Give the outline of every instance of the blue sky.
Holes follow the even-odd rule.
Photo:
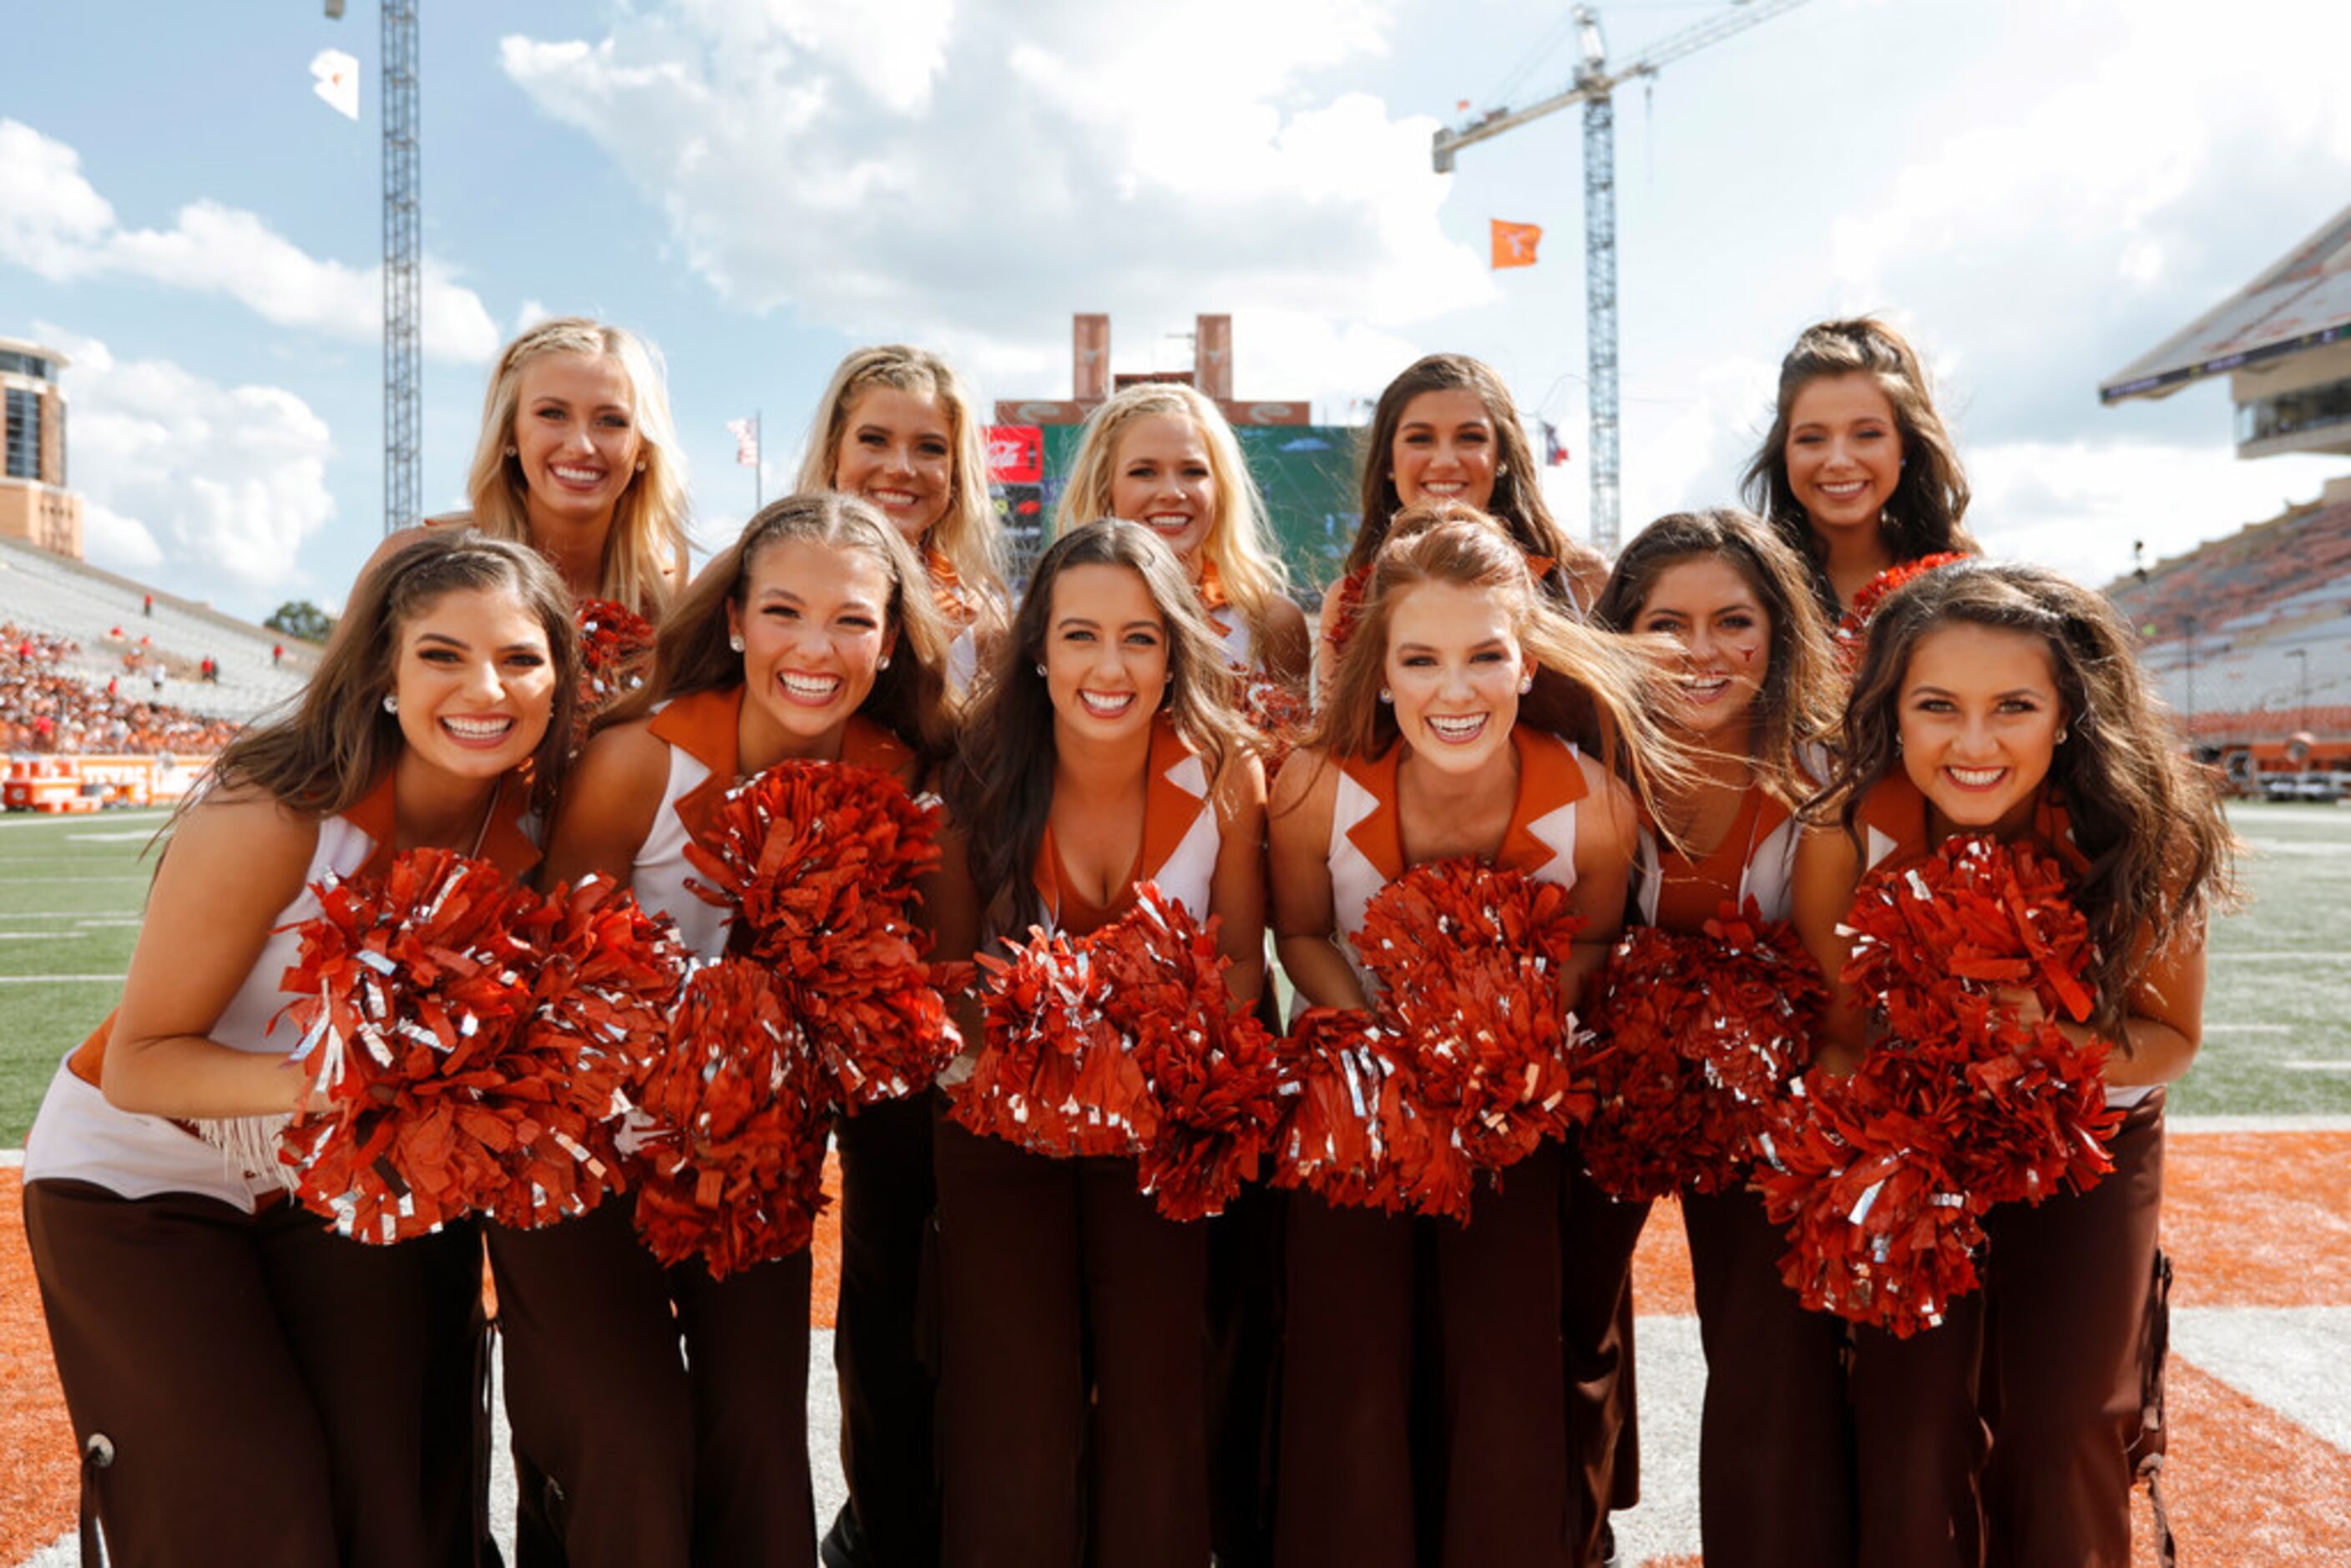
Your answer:
[[[775,494],[832,361],[856,342],[911,338],[957,357],[988,397],[1066,393],[1070,312],[1110,309],[1118,369],[1182,364],[1195,312],[1231,311],[1242,395],[1311,398],[1341,414],[1420,351],[1458,348],[1488,358],[1583,448],[1579,118],[1571,112],[1467,152],[1449,181],[1428,172],[1427,134],[1457,102],[1524,101],[1566,78],[1572,46],[1533,56],[1566,7],[1526,0],[1200,0],[1180,7],[1123,0],[643,0],[573,5],[427,6],[422,28],[428,314],[424,487],[438,507],[457,500],[490,355],[533,314],[581,310],[636,327],[665,350],[705,544],[727,538],[751,501],[723,423],[761,408]],[[1773,364],[1805,320],[1859,308],[1890,312],[1928,351],[1979,491],[1973,522],[1993,547],[2101,580],[2127,566],[2133,538],[2161,555],[2314,495],[2341,460],[2234,461],[2220,389],[2105,411],[2095,382],[2229,292],[2351,199],[2351,104],[2332,76],[2351,49],[2351,6],[2282,0],[2216,13],[2169,0],[1811,0],[1617,98],[1625,522],[1726,496],[1767,414]],[[362,0],[339,23],[308,5],[199,6],[141,3],[17,8],[0,102],[0,335],[42,337],[71,350],[73,481],[90,498],[92,558],[257,616],[287,597],[337,603],[381,528],[376,11]],[[1722,8],[1627,3],[1602,11],[1619,59]],[[331,45],[362,61],[361,121],[352,126],[311,97],[308,61]],[[1542,264],[1497,275],[1483,267],[1488,218],[1543,224]],[[1581,520],[1583,475],[1555,475],[1562,509]]]

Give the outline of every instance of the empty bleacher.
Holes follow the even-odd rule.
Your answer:
[[[2146,669],[2202,747],[2278,744],[2305,730],[2331,750],[2351,740],[2351,497],[2295,508],[2150,569],[2143,580],[2124,579],[2105,591],[2145,638],[2142,657]]]

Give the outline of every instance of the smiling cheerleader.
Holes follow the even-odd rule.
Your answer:
[[[772,503],[709,565],[664,622],[650,686],[611,714],[583,753],[550,840],[549,875],[569,882],[596,873],[632,891],[648,911],[670,915],[696,956],[717,958],[735,936],[729,914],[695,889],[717,880],[701,862],[723,846],[726,796],[738,783],[784,761],[847,764],[915,788],[946,743],[945,638],[918,565],[899,533],[862,500],[807,494]],[[806,1568],[816,1560],[804,1423],[810,1262],[806,1246],[715,1275],[700,1258],[662,1266],[631,1231],[632,1204],[623,1199],[544,1231],[493,1230],[490,1248],[506,1327],[508,1405],[518,1443],[540,1463],[563,1500],[557,1513],[569,1561],[580,1565],[703,1562]]]
[[[1529,570],[1547,596],[1577,615],[1589,606],[1606,575],[1606,563],[1597,553],[1570,538],[1552,517],[1541,493],[1539,469],[1512,397],[1498,371],[1466,354],[1427,355],[1405,370],[1384,390],[1374,410],[1362,456],[1360,524],[1340,578],[1324,593],[1320,618],[1317,679],[1326,679],[1359,614],[1370,570],[1399,513],[1408,507],[1448,502],[1467,506],[1500,522],[1525,554]]]
[[[885,345],[852,350],[837,367],[814,415],[799,482],[801,491],[832,490],[859,497],[881,511],[917,553],[932,586],[935,604],[952,636],[948,667],[950,689],[959,697],[967,694],[1006,617],[1001,532],[989,492],[982,414],[963,378],[939,355],[904,345]],[[854,1469],[851,1477],[852,1511],[861,1488]],[[864,1427],[862,1412],[850,1418],[853,1428]]]
[[[1050,1157],[943,1119],[938,1126],[944,1564],[1197,1568],[1209,1558],[1210,1489],[1206,1330],[1208,1249],[1205,1226],[1161,1218],[1127,1155]],[[1229,996],[1206,1005],[1246,1006],[1262,984],[1264,781],[1229,702],[1227,663],[1180,560],[1146,528],[1105,519],[1069,532],[1042,555],[970,726],[950,793],[992,954],[1039,927],[1067,940],[1103,930],[1134,909],[1146,883],[1200,923],[1213,921]]]
[[[1782,361],[1773,423],[1744,474],[1745,501],[1810,563],[1815,594],[1831,622],[1865,609],[1864,591],[1892,570],[1929,558],[1972,555],[1977,547],[1963,525],[1970,494],[1952,438],[1938,412],[1917,353],[1883,321],[1863,318],[1819,323],[1805,329]]]
[[[1834,987],[1822,1065],[1847,1072],[1868,1053],[1900,1047],[1853,997],[1847,969],[1864,873],[1919,863],[1956,834],[2052,854],[2091,937],[2085,1017],[2053,1020],[2069,1043],[2105,1042],[2105,1099],[2122,1117],[2108,1146],[2113,1171],[2091,1188],[1991,1207],[1982,1219],[1981,1291],[1948,1301],[1939,1325],[1900,1340],[1877,1328],[1857,1327],[1853,1376],[1861,1561],[1865,1565],[2125,1564],[2130,1560],[2129,1489],[2161,1446],[2159,1358],[2168,1266],[2157,1249],[2166,1086],[2188,1071],[2200,1041],[2206,918],[2231,895],[2231,843],[2209,777],[2182,756],[2166,714],[2143,681],[2132,639],[2104,598],[2033,567],[1962,563],[1926,575],[1890,596],[1875,620],[1846,714],[1843,745],[1796,862],[1795,920]],[[2027,1030],[2046,1019],[2035,991],[2009,985],[1992,1001]],[[1934,955],[1907,955],[1913,967],[1946,967]]]
[[[26,1230],[83,1467],[84,1561],[140,1564],[457,1564],[474,1562],[473,1411],[432,1372],[473,1366],[480,1305],[479,1236],[467,1223],[389,1247],[350,1240],[287,1197],[287,1176],[251,1148],[314,1101],[311,1066],[291,1056],[300,1031],[270,1026],[288,1000],[279,988],[326,883],[381,874],[398,852],[438,847],[487,859],[515,875],[538,858],[525,817],[551,795],[566,758],[577,669],[569,606],[552,570],[523,548],[447,528],[403,543],[366,572],[297,710],[232,742],[204,789],[175,814],[119,1009],[58,1071],[28,1137],[24,1176]]]
[[[1514,541],[1492,518],[1451,505],[1403,516],[1367,580],[1362,616],[1340,662],[1316,742],[1283,768],[1270,821],[1276,931],[1283,966],[1307,1004],[1360,1012],[1377,1001],[1364,944],[1387,889],[1441,863],[1479,881],[1499,873],[1555,889],[1582,929],[1547,981],[1561,1016],[1573,1009],[1620,924],[1637,833],[1635,793],[1559,734],[1586,732],[1592,714],[1651,760],[1672,755],[1644,710],[1659,682],[1630,650],[1549,610]],[[1290,1210],[1287,1333],[1278,1469],[1277,1561],[1287,1567],[1573,1563],[1586,1528],[1572,1472],[1562,1329],[1565,1276],[1584,1266],[1560,1245],[1564,1146],[1548,1138],[1468,1195],[1467,1224],[1385,1214],[1301,1192]],[[1416,1376],[1436,1390],[1433,1419],[1414,1420]],[[1431,1301],[1436,1322],[1416,1325],[1416,1301]],[[1416,1349],[1425,1343],[1434,1364],[1416,1375]],[[1417,1048],[1407,1033],[1393,1048],[1408,1060]]]
[[[1792,813],[1812,788],[1798,756],[1830,723],[1831,653],[1802,561],[1768,529],[1744,512],[1724,509],[1660,517],[1626,546],[1593,612],[1596,624],[1660,639],[1679,695],[1667,722],[1690,749],[1691,778],[1659,793],[1664,826],[1645,825],[1634,891],[1635,922],[1688,942],[1692,973],[1719,1011],[1731,988],[1725,942],[1707,935],[1726,908],[1785,925],[1799,830]],[[1743,1160],[1679,1185],[1708,1373],[1700,1435],[1701,1526],[1707,1562],[1736,1568],[1834,1568],[1852,1563],[1849,1435],[1844,1412],[1843,1329],[1832,1317],[1806,1311],[1778,1278],[1783,1239],[1746,1184]],[[1625,1124],[1621,1164],[1670,1156],[1669,1130]],[[1610,1115],[1605,1106],[1583,1145],[1598,1170]],[[1646,994],[1608,1009],[1627,1014],[1656,998]],[[1628,1344],[1602,1361],[1630,1366]],[[1773,1027],[1806,1035],[1793,1017]],[[1784,993],[1785,981],[1766,976],[1765,988]],[[1682,1100],[1702,1091],[1685,1082]]]

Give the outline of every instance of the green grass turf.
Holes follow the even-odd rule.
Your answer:
[[[49,818],[16,812],[0,820],[0,1146],[19,1147],[60,1055],[104,1017],[119,998],[120,981],[42,981],[37,977],[124,974],[134,941],[154,859],[141,856],[166,814],[153,810]]]
[[[2210,942],[2206,1041],[2194,1070],[2172,1092],[2173,1113],[2351,1113],[2351,807],[2246,804],[2235,808],[2231,820],[2249,848],[2245,869],[2252,904],[2217,925]],[[106,1014],[119,996],[115,982],[18,982],[27,977],[123,974],[154,861],[142,855],[162,812],[123,813],[63,818],[0,818],[0,1147],[19,1147],[59,1056]]]

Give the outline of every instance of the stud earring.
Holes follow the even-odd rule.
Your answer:
[[[1384,687],[1378,693],[1378,700],[1383,704],[1393,704],[1393,695],[1391,690]]]
[[[646,471],[646,463],[641,459],[636,462],[634,465],[635,472],[642,474]]]
[[[737,653],[743,653],[746,648],[746,641],[740,634],[729,634],[728,644],[731,651]]]
[[[388,693],[381,699],[382,711],[389,715],[396,715],[398,711],[398,700],[396,695]]]
[[[1041,661],[1035,664],[1035,671],[1039,677],[1042,678],[1047,675],[1047,665]]]
[[[877,661],[877,671],[885,671],[890,667],[891,656],[885,653],[880,656]]]
[[[1531,693],[1535,680],[1531,675],[1523,676],[1518,686],[1519,693],[1523,695]]]
[[[2062,726],[2054,736],[2053,745],[2062,745],[2065,743],[2069,735],[2069,727]]]
[[[504,448],[505,455],[510,458],[517,455],[517,447],[513,444],[508,444]]]

